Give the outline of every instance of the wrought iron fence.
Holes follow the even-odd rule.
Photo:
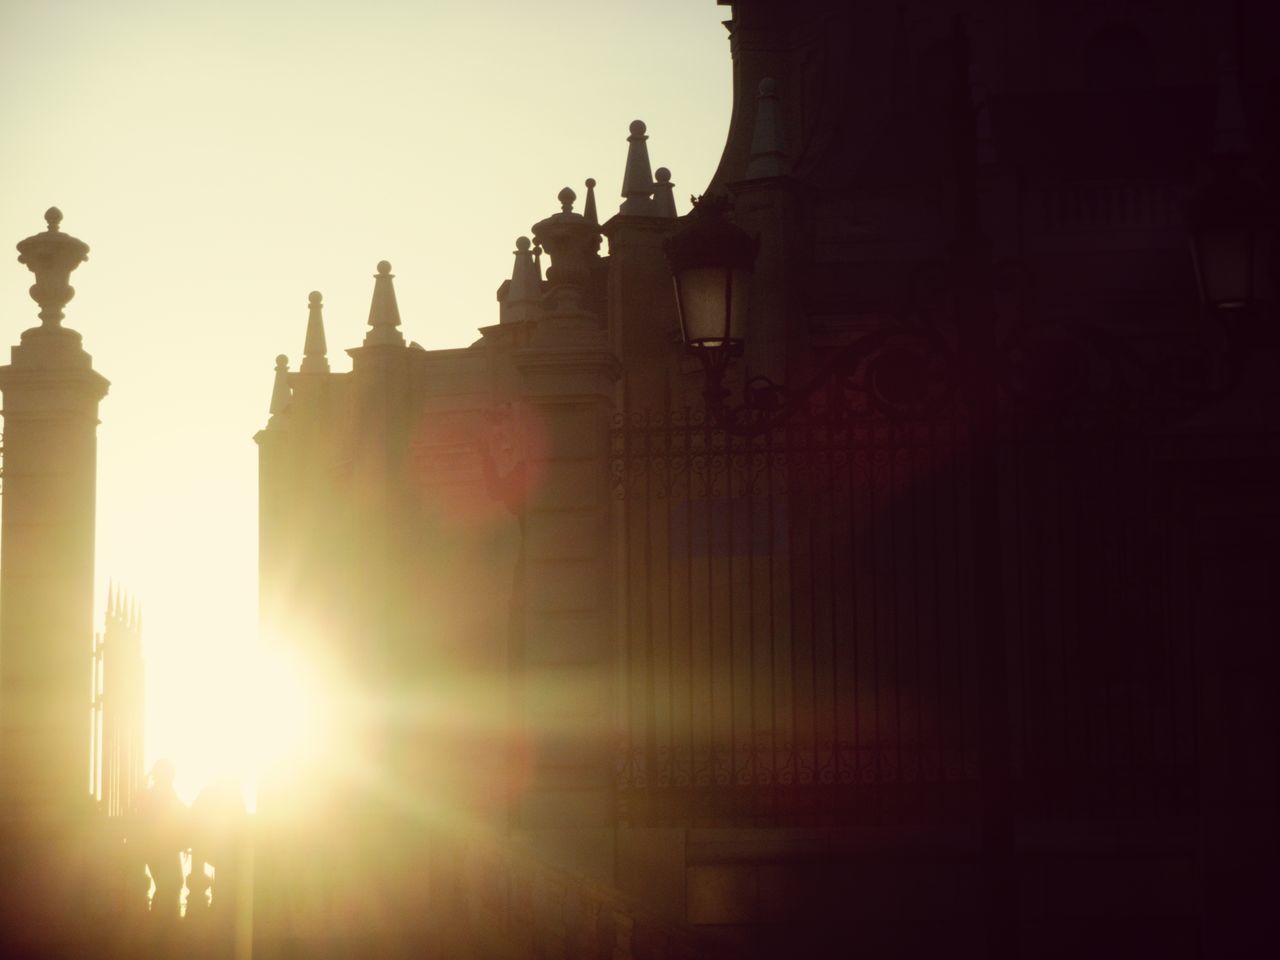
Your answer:
[[[968,428],[962,417],[823,425],[796,423],[753,438],[726,435],[691,410],[620,417],[612,434],[612,471],[618,506],[619,608],[625,656],[623,745],[618,765],[621,817],[634,823],[908,823],[974,816],[979,784],[979,689],[972,582],[975,535],[999,536],[1004,560],[1010,734],[1020,803],[1029,812],[1075,816],[1086,808],[1103,817],[1131,808],[1182,810],[1192,801],[1193,717],[1189,637],[1179,622],[1176,533],[1149,454],[1130,438],[1010,437],[1001,452],[1000,530],[975,532]]]
[[[436,885],[441,902],[437,910],[437,925],[446,932],[441,955],[536,957],[548,960],[689,960],[718,955],[689,927],[657,920],[619,890],[555,868],[512,845],[499,848],[471,846],[436,853],[444,874]]]

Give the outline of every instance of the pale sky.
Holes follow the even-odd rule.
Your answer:
[[[616,211],[629,121],[647,121],[652,162],[672,169],[680,213],[710,180],[727,132],[731,98],[726,9],[709,0],[416,0],[218,0],[0,0],[0,243],[9,245],[44,228],[43,210],[59,205],[65,230],[90,244],[90,259],[75,272],[67,318],[112,386],[100,409],[97,566],[99,622],[109,576],[143,603],[149,680],[148,755],[178,760],[180,789],[189,796],[232,759],[215,731],[232,683],[256,638],[256,432],[265,422],[275,354],[299,361],[310,290],[323,291],[331,363],[349,370],[343,350],[362,340],[376,262],[392,261],[406,338],[430,348],[464,346],[498,317],[494,291],[509,273],[514,238],[554,211],[558,189],[595,176],[602,220]],[[38,321],[27,291],[32,276],[14,258],[0,274],[0,322],[5,346]]]

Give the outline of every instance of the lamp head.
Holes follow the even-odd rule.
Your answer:
[[[729,203],[727,197],[711,195],[693,200],[693,210],[686,218],[684,227],[662,244],[674,278],[683,341],[690,349],[731,350],[741,346],[745,331],[751,271],[758,251],[758,241],[728,220]]]

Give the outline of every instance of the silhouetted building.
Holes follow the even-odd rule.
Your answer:
[[[121,817],[132,808],[134,799],[145,783],[145,672],[141,642],[141,613],[135,601],[109,587],[104,632],[95,636],[94,663],[93,783],[91,791],[108,817]]]
[[[467,349],[423,351],[402,336],[389,265],[379,264],[366,336],[349,372],[331,372],[316,293],[298,373],[278,358],[269,425],[260,433],[262,610],[268,630],[336,665],[352,701],[337,711],[382,781],[334,772],[361,810],[382,802],[400,837],[509,838],[538,861],[622,890],[645,910],[744,954],[843,949],[839,955],[1243,955],[1275,934],[1270,898],[1277,886],[1276,591],[1280,522],[1269,171],[1275,168],[1273,13],[1259,2],[1157,7],[756,2],[733,5],[734,108],[722,162],[706,192],[732,198],[732,221],[758,243],[750,276],[725,276],[705,297],[747,292],[749,307],[737,355],[706,339],[700,364],[685,345],[665,242],[686,229],[668,170],[651,171],[645,125],[631,123],[619,213],[598,225],[593,181],[517,242],[512,277],[498,289],[499,321]],[[410,844],[379,863],[402,881],[429,875]],[[1211,257],[1247,226],[1249,243],[1224,281]]]

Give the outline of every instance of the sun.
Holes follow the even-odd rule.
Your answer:
[[[286,780],[304,778],[332,750],[334,731],[330,722],[334,697],[315,662],[283,647],[263,643],[249,653],[245,673],[248,678],[247,705],[238,728],[230,731],[229,745],[246,763],[255,783],[270,775],[282,776]]]
[[[268,638],[211,648],[205,644],[173,652],[159,679],[180,674],[185,678],[181,685],[161,682],[153,686],[150,710],[155,722],[148,725],[148,754],[151,764],[164,757],[175,762],[178,772],[177,787],[188,804],[208,785],[233,781],[240,784],[247,808],[255,810],[259,785],[268,777],[277,782],[302,784],[314,778],[316,771],[337,756],[337,725],[334,721],[334,706],[340,699],[337,681],[316,656]]]

